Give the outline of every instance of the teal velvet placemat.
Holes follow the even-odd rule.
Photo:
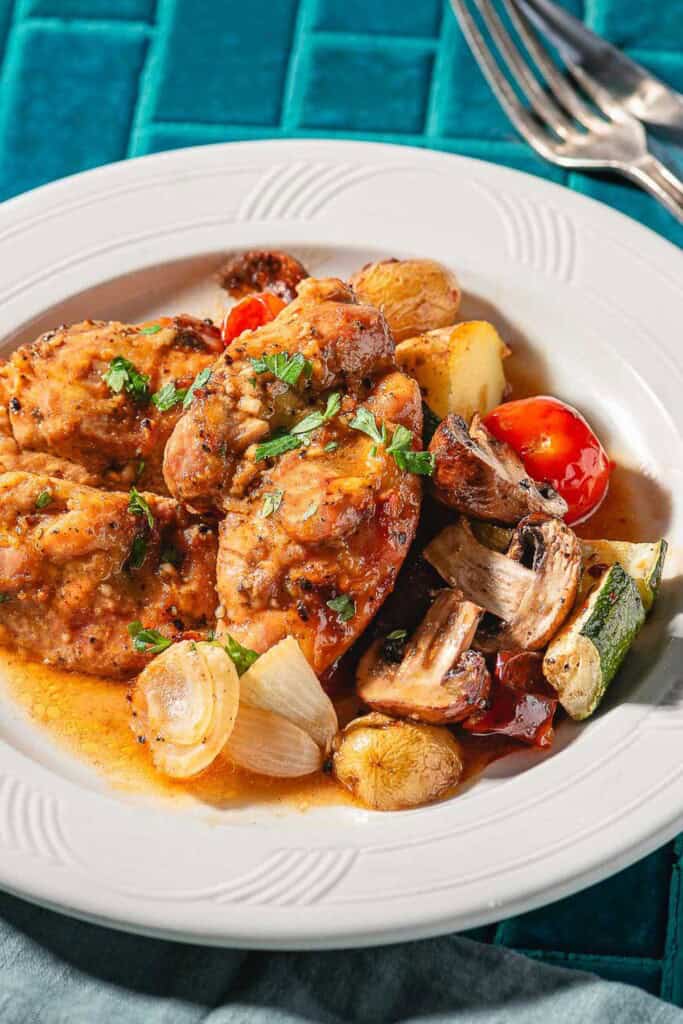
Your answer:
[[[613,180],[565,173],[542,162],[520,141],[500,111],[471,58],[452,16],[440,0],[282,0],[252,5],[234,0],[0,0],[0,199],[85,168],[163,149],[220,141],[293,136],[363,138],[432,147],[495,161],[559,181],[624,211],[681,245],[683,230],[645,194]],[[681,944],[683,917],[679,907],[683,844],[680,839],[604,883],[555,905],[473,932],[473,937],[526,952],[548,962],[593,971],[608,979],[629,982],[683,1006]],[[653,4],[630,0],[571,0],[571,10],[683,92],[683,0]]]

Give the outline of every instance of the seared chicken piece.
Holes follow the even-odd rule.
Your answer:
[[[143,510],[136,514],[129,509],[129,494],[108,492],[43,475],[12,471],[0,475],[0,638],[61,667],[114,677],[127,677],[143,669],[150,656],[136,650],[126,627],[135,620],[164,631],[167,636],[212,625],[216,604],[215,584],[216,536],[208,526],[194,522],[171,499],[145,494],[153,525]]]
[[[12,436],[21,450],[44,453],[84,467],[83,478],[69,470],[60,475],[112,489],[126,489],[133,484],[166,494],[161,469],[164,446],[183,409],[180,402],[162,412],[149,398],[168,383],[187,389],[200,371],[213,362],[223,347],[217,329],[188,317],[162,318],[146,326],[131,326],[115,322],[87,321],[43,334],[35,343],[19,348],[0,370],[0,391],[6,399]],[[122,357],[144,378],[135,389],[126,377],[110,384],[104,379],[116,357]],[[53,473],[54,465],[21,463],[22,468]]]
[[[351,290],[338,279],[307,279],[299,287],[298,298],[285,308],[273,321],[236,339],[214,366],[208,383],[196,392],[191,408],[180,420],[167,444],[163,471],[170,492],[183,503],[198,510],[221,509],[229,495],[240,494],[253,474],[253,462],[246,454],[249,447],[280,427],[285,427],[306,410],[306,399],[337,388],[356,393],[362,381],[394,368],[394,343],[383,316],[373,307],[357,304]],[[268,373],[256,373],[252,360],[282,352],[301,355],[312,364],[309,378],[300,377],[297,391]]]
[[[339,280],[306,280],[299,288],[299,297],[271,323],[240,336],[224,354],[167,443],[164,470],[169,489],[182,502],[198,510],[222,510],[217,574],[220,602],[219,632],[229,632],[244,644],[262,653],[286,635],[294,635],[318,674],[329,666],[359,635],[391,589],[417,527],[422,490],[419,478],[399,466],[386,447],[400,424],[419,444],[422,424],[421,400],[417,382],[395,370],[393,340],[382,315],[373,307],[357,304],[350,289]],[[299,447],[266,459],[257,445],[279,428],[296,430],[309,414],[322,419],[330,401],[334,412],[307,432]],[[293,384],[261,366],[259,360],[284,352],[308,362]],[[386,445],[350,424],[361,407],[379,432],[386,427]]]
[[[220,603],[219,632],[229,632],[244,644],[262,653],[288,634],[295,637],[318,675],[334,662],[364,630],[392,588],[415,533],[421,502],[421,481],[416,475],[400,470],[392,456],[349,424],[361,403],[347,395],[340,415],[317,431],[309,447],[287,453],[260,473],[251,495],[232,502],[220,527],[217,574]],[[399,424],[421,436],[421,398],[415,381],[396,371],[383,377],[363,405],[390,431]],[[281,504],[270,515],[263,517],[265,495],[281,494]]]

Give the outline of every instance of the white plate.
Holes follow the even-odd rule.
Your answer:
[[[228,248],[265,245],[304,250],[315,271],[347,272],[373,256],[419,254],[443,260],[457,269],[468,297],[466,312],[487,311],[514,345],[526,345],[546,362],[550,388],[592,417],[611,447],[659,487],[673,553],[673,573],[683,530],[681,301],[683,297],[683,258],[673,246],[608,208],[539,179],[476,161],[423,151],[357,143],[298,141],[233,144],[167,153],[97,170],[40,189],[0,207],[0,337],[5,351],[57,322],[89,316],[131,319],[204,301],[192,291]],[[117,927],[202,942],[256,947],[303,948],[368,944],[431,935],[482,924],[566,895],[623,867],[671,837],[683,823],[683,690],[680,586],[675,578],[664,583],[662,599],[603,712],[583,727],[563,727],[552,757],[524,753],[501,762],[456,800],[412,812],[378,815],[347,807],[320,808],[305,814],[242,808],[218,813],[199,806],[179,812],[122,797],[4,706],[0,731],[0,885],[29,899]]]

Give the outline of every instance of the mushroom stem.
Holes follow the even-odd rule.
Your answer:
[[[464,601],[462,594],[453,590],[443,590],[438,595],[408,645],[404,657],[397,670],[396,681],[418,683],[422,685],[438,685],[463,652],[470,647],[482,614],[482,608],[469,601]]]
[[[471,600],[492,614],[507,621],[515,616],[524,594],[535,580],[535,573],[518,562],[479,543],[475,537],[468,522],[462,518],[456,524],[447,527],[433,539],[424,551],[424,556],[450,586],[459,589]]]

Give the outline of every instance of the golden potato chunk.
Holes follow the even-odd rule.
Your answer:
[[[453,324],[456,319],[460,303],[461,293],[457,280],[452,272],[436,261],[425,259],[409,259],[405,260],[387,260],[367,265],[352,277],[350,283],[360,301],[376,306],[382,311],[397,342],[423,332]]]

